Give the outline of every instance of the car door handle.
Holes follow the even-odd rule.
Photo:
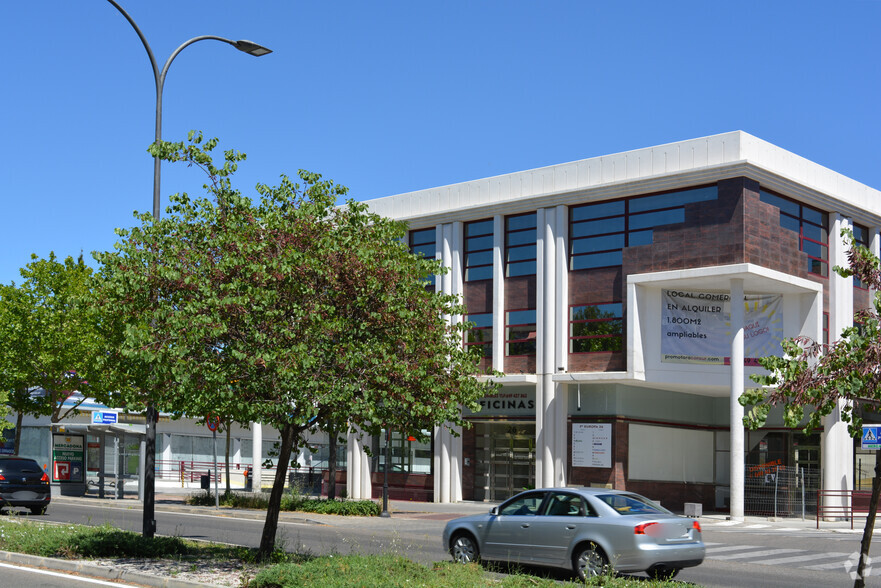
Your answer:
[[[523,523],[522,525],[521,523],[521,528],[529,528],[530,526],[530,524],[528,523]]]
[[[568,525],[566,527],[567,530],[574,530],[576,527],[576,525],[572,524]]]

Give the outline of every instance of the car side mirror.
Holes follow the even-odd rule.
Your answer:
[[[499,514],[498,507],[493,507],[489,512],[489,514],[493,516],[497,516]]]

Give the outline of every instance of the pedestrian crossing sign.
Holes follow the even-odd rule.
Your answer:
[[[879,436],[881,428],[881,425],[863,425],[862,432],[861,449],[881,449],[881,441],[879,441]]]

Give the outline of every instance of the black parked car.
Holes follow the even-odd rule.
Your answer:
[[[28,508],[32,514],[44,514],[51,500],[50,481],[48,476],[34,459],[11,456],[0,456],[0,509],[10,507],[21,507]]]

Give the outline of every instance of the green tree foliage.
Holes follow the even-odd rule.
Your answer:
[[[94,316],[87,301],[93,284],[93,270],[85,265],[81,256],[75,261],[71,256],[60,262],[52,252],[47,260],[36,257],[20,271],[24,280],[20,286],[13,284],[0,286],[0,335],[4,343],[0,352],[0,380],[4,389],[10,391],[6,402],[18,415],[16,435],[16,451],[18,446],[22,414],[49,415],[55,423],[75,412],[85,397],[100,392],[100,379],[92,369],[94,359],[101,351],[102,345],[93,321]],[[80,401],[64,407],[63,403],[74,390],[84,394]]]
[[[437,261],[412,256],[402,242],[405,225],[372,214],[358,201],[335,206],[347,189],[301,170],[298,183],[283,175],[278,186],[257,185],[258,200],[247,198],[232,186],[231,177],[244,155],[227,150],[222,166],[215,166],[210,153],[217,143],[192,134],[188,143],[164,143],[156,152],[164,159],[201,167],[208,174],[207,197],[194,199],[185,194],[173,195],[165,218],[155,223],[150,215],[140,215],[141,226],[120,231],[115,251],[96,255],[101,264],[101,303],[114,309],[120,323],[108,326],[120,350],[110,360],[128,405],[150,401],[163,411],[194,416],[211,413],[238,423],[261,422],[280,431],[279,457],[260,553],[272,553],[279,506],[291,453],[311,428],[341,422],[375,434],[384,426],[416,434],[439,423],[462,424],[460,406],[477,409],[476,399],[485,393],[487,384],[477,383],[477,358],[461,349],[463,324],[452,326],[443,317],[463,313],[459,299],[426,290],[423,278],[442,271]]]
[[[782,406],[785,425],[795,428],[804,426],[806,433],[821,426],[822,418],[838,410],[852,437],[861,436],[862,410],[876,410],[881,400],[881,326],[878,319],[881,313],[881,265],[878,258],[865,248],[854,242],[852,233],[847,229],[841,233],[849,245],[848,257],[849,268],[833,268],[842,277],[855,276],[875,292],[871,308],[857,311],[854,317],[854,326],[844,330],[839,340],[829,345],[814,341],[806,336],[783,340],[784,357],[772,356],[760,359],[760,363],[769,373],[751,378],[763,387],[746,391],[740,398],[741,405],[751,408],[744,418],[744,425],[754,429],[763,426],[772,406]],[[868,553],[881,484],[878,473],[881,466],[881,451],[877,456],[876,473],[857,574],[855,586],[864,586],[862,575]]]

